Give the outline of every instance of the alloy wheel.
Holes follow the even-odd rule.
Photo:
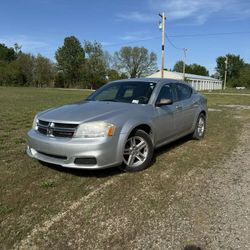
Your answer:
[[[202,137],[205,131],[205,121],[203,117],[201,116],[198,121],[197,130],[198,135],[201,137]]]
[[[133,136],[129,138],[128,139],[125,145],[123,156],[124,162],[127,166],[132,167],[137,167],[144,163],[148,156],[149,150],[148,145],[144,138],[143,138],[139,136]]]

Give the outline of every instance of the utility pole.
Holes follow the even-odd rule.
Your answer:
[[[226,88],[227,74],[228,64],[228,58],[226,55],[225,66],[225,70],[224,83],[224,91]]]
[[[164,11],[161,15],[160,13],[159,16],[162,18],[161,23],[161,27],[160,25],[162,32],[162,51],[161,56],[162,60],[161,67],[161,78],[164,78],[164,53],[165,37],[165,21],[166,19]]]
[[[183,80],[185,80],[185,74],[186,60],[186,55],[187,49],[185,48],[183,48],[184,55],[183,68]]]

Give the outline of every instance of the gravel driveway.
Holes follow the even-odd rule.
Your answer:
[[[150,249],[148,242],[155,249],[200,249],[204,250],[213,249],[233,249],[250,250],[250,124],[246,124],[240,138],[240,142],[230,157],[224,161],[224,163],[217,168],[201,169],[196,169],[188,174],[184,180],[180,183],[174,199],[172,203],[160,217],[158,221],[152,221],[147,235],[141,236],[135,241],[138,249]]]

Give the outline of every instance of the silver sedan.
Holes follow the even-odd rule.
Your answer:
[[[194,139],[203,139],[206,127],[207,109],[207,100],[189,85],[183,82],[170,79],[158,79],[143,78],[115,81],[107,84],[96,91],[83,101],[78,103],[65,105],[58,108],[54,108],[38,113],[34,119],[32,128],[28,133],[28,141],[27,154],[31,157],[46,162],[72,168],[87,169],[99,169],[114,166],[121,166],[124,170],[132,172],[142,170],[149,166],[153,157],[154,149],[190,134]]]

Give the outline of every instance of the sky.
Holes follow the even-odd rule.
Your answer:
[[[10,46],[17,42],[22,47],[22,51],[31,53],[35,55],[39,53],[55,61],[54,55],[58,47],[62,46],[65,36],[75,35],[82,43],[86,40],[100,42],[104,49],[112,53],[118,50],[123,46],[143,46],[157,54],[159,68],[161,57],[161,32],[159,28],[159,13],[164,11],[166,16],[166,33],[172,43],[166,41],[165,54],[165,68],[173,68],[176,61],[183,59],[183,50],[174,48],[187,48],[187,64],[196,63],[206,66],[211,73],[213,73],[217,57],[228,53],[239,54],[246,62],[250,63],[250,0],[122,0],[7,0],[1,1],[0,10],[0,42]]]

